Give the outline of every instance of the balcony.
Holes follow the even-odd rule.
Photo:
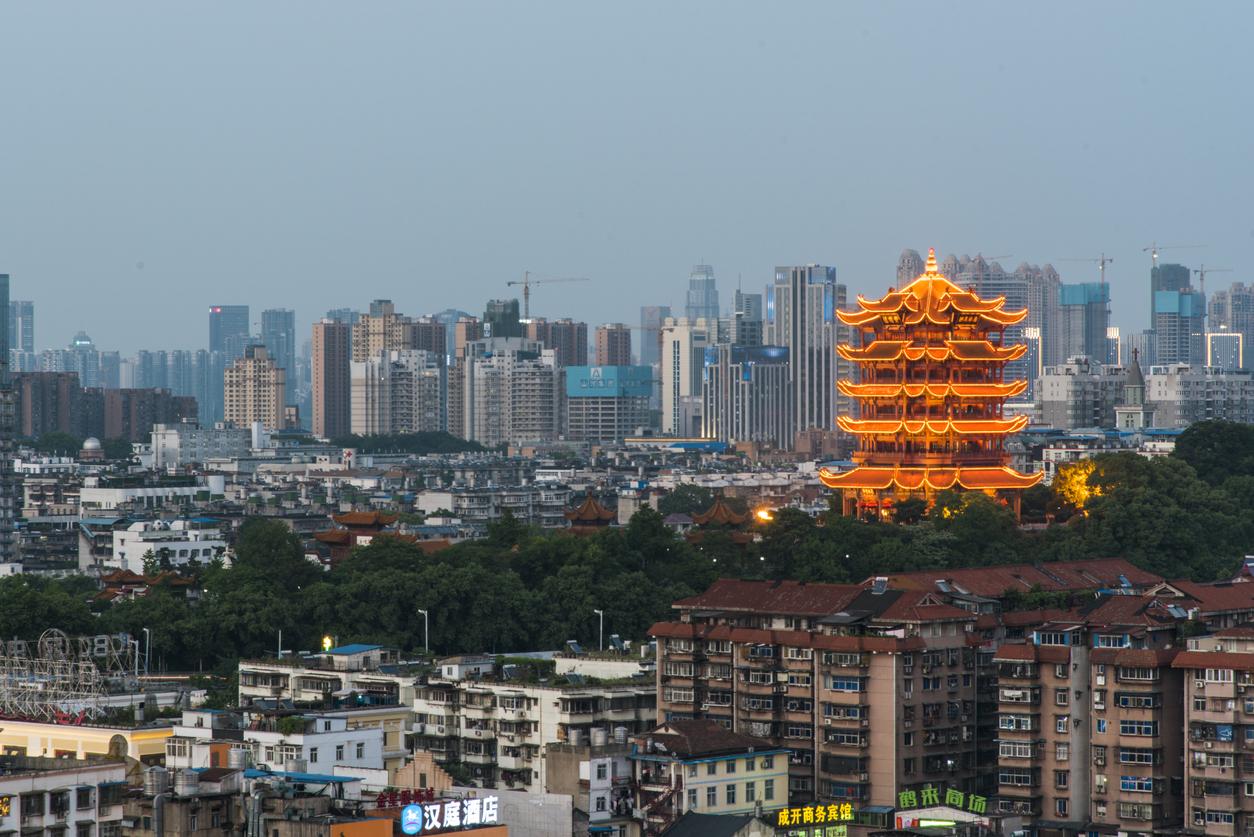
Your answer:
[[[463,727],[459,731],[459,736],[463,738],[475,740],[487,740],[496,738],[496,734],[494,730],[486,728]]]
[[[489,752],[480,753],[468,752],[463,752],[462,757],[463,761],[470,764],[487,765],[493,765],[497,763],[497,757],[495,753]]]

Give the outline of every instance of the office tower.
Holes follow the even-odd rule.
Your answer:
[[[794,423],[790,414],[795,402],[790,396],[788,351],[785,347],[720,345],[707,348],[703,384],[702,437],[731,443],[740,442],[762,443],[778,449],[792,448]]]
[[[211,352],[207,350],[197,350],[194,355],[192,372],[193,382],[193,391],[197,401],[200,417],[207,427],[223,421],[223,391],[226,356],[224,352]]]
[[[449,392],[449,432],[490,447],[502,444],[516,444],[557,438],[560,431],[562,406],[561,375],[552,349],[544,349],[539,342],[517,337],[496,337],[468,343],[463,357],[450,375]]]
[[[350,308],[330,309],[325,315],[325,319],[340,321],[350,326],[356,325],[361,317],[360,312]]]
[[[246,348],[243,356],[235,360],[224,372],[224,420],[232,423],[239,427],[249,427],[255,422],[260,422],[267,431],[284,429],[284,413],[285,371],[276,365],[265,346],[253,345]]]
[[[641,306],[639,358],[639,365],[652,365],[658,363],[660,352],[661,327],[664,321],[671,316],[671,310],[669,306]]]
[[[924,260],[916,250],[907,248],[903,250],[899,257],[896,270],[896,283],[895,287],[900,288],[907,285],[924,272],[925,266]]]
[[[10,350],[28,353],[34,353],[34,303],[30,301],[11,301],[9,309],[9,332]]]
[[[1109,287],[1101,283],[1060,284],[1059,293],[1059,316],[1056,331],[1056,340],[1062,355],[1069,361],[1072,357],[1084,356],[1096,363],[1102,363],[1108,354],[1107,329],[1109,325]]]
[[[408,342],[411,337],[408,318],[396,313],[394,305],[391,301],[379,299],[371,302],[368,314],[361,315],[352,329],[352,361],[362,362],[377,356],[380,352],[407,349],[412,347]]]
[[[132,362],[133,376],[131,383],[132,388],[168,388],[168,358],[166,352],[158,351],[138,350]]]
[[[1206,336],[1206,358],[1205,363],[1206,367],[1221,369],[1227,371],[1235,371],[1243,368],[1243,335],[1239,332],[1228,331],[1226,327],[1222,326],[1216,331],[1208,332]]]
[[[444,322],[434,317],[419,317],[412,320],[408,325],[410,336],[407,341],[412,349],[429,352],[442,357],[448,354],[447,326]]]
[[[1155,365],[1185,364],[1202,365],[1205,358],[1205,345],[1203,321],[1205,302],[1203,295],[1186,286],[1183,290],[1161,290],[1154,293]]]
[[[220,305],[211,307],[209,311],[209,351],[228,353],[237,352],[242,353],[250,334],[249,305]]]
[[[262,312],[261,337],[276,365],[285,370],[285,404],[295,404],[298,379],[296,372],[295,312],[290,309],[267,309]]]
[[[1150,330],[1156,329],[1157,294],[1161,291],[1171,291],[1180,292],[1190,288],[1191,272],[1188,267],[1177,264],[1154,264],[1151,270],[1150,323]]]
[[[347,322],[330,319],[325,319],[313,325],[311,345],[311,378],[312,432],[316,437],[332,439],[349,434],[351,425],[350,397],[351,328]]]
[[[168,353],[168,386],[173,395],[197,397],[197,392],[194,372],[195,362],[195,353],[187,350],[174,350]]]
[[[1254,369],[1254,286],[1241,283],[1234,283],[1227,289],[1215,291],[1208,300],[1209,332],[1227,331],[1241,336],[1242,352],[1240,368]]]
[[[626,365],[569,366],[565,371],[566,385],[566,435],[569,439],[597,444],[621,443],[623,439],[649,426],[649,400],[653,387],[651,367]]]
[[[1014,311],[1029,309],[1029,286],[1037,271],[1030,266],[1022,265],[1012,273],[1007,273],[997,261],[987,262],[980,254],[973,259],[963,259],[961,269],[957,276],[947,277],[961,288],[972,289],[983,299],[1005,297],[1005,309]],[[1028,379],[1031,375],[1027,356],[1008,362],[1002,370],[1006,380]],[[1003,346],[1023,343],[1027,317],[1023,321],[1004,327],[999,341]]]
[[[685,316],[691,322],[702,319],[712,324],[718,319],[720,312],[718,294],[713,268],[709,265],[695,265],[690,274],[685,309]]]
[[[524,324],[524,334],[529,339],[538,341],[548,348],[554,351],[556,364],[560,367],[587,365],[588,357],[587,324],[569,319],[549,320],[542,318],[533,318]]]
[[[712,322],[702,319],[691,321],[686,318],[668,318],[662,323],[660,371],[662,412],[661,429],[664,434],[680,437],[694,437],[699,435],[701,428],[701,402],[705,353],[706,347],[713,344]]]
[[[595,339],[595,366],[630,366],[632,352],[630,327],[622,323],[602,324],[597,327]]]
[[[1058,321],[1061,315],[1060,306],[1060,292],[1061,280],[1056,270],[1049,263],[1040,268],[1022,262],[1015,272],[1024,278],[1026,289],[1025,303],[1029,313],[1022,323],[1025,335],[1028,329],[1036,329],[1039,336],[1039,351],[1042,365],[1061,363],[1066,360],[1056,340]]]
[[[351,364],[351,433],[358,435],[404,434],[441,431],[444,420],[443,397],[444,353],[418,350],[383,351],[374,358]]]
[[[467,312],[449,308],[436,313],[431,317],[444,325],[445,329],[446,344],[445,353],[450,359],[457,357],[456,336],[456,324],[463,319],[477,319]],[[479,339],[479,335],[471,339]]]
[[[735,345],[745,347],[762,345],[764,328],[763,305],[763,294],[743,293],[739,288],[735,292],[731,327],[730,342]]]
[[[775,283],[767,287],[765,342],[770,345],[786,347],[789,351],[791,396],[794,400],[792,415],[795,426],[794,433],[810,429],[827,431],[836,429],[836,414],[852,415],[855,406],[843,395],[838,403],[835,381],[851,377],[852,370],[848,361],[839,358],[835,346],[848,342],[849,330],[836,318],[835,311],[845,307],[847,291],[845,286],[836,282],[836,267],[807,265],[775,268]]]
[[[488,301],[483,319],[483,335],[488,338],[496,338],[523,337],[525,332],[519,316],[519,304],[517,299],[497,299]]]
[[[1133,355],[1137,357],[1142,368],[1148,368],[1156,364],[1155,353],[1155,333],[1151,330],[1144,330],[1127,335],[1123,343],[1123,355],[1120,360],[1123,365],[1129,366]]]
[[[1119,327],[1113,326],[1107,326],[1106,352],[1102,362],[1113,365],[1119,365],[1124,353],[1123,348],[1123,339]]]
[[[16,417],[12,375],[9,367],[10,349],[9,318],[0,318],[0,403],[0,564],[17,562],[19,558],[15,533],[18,498],[18,488],[14,473]],[[0,274],[0,310],[8,310],[10,299],[10,278],[8,274]]]
[[[453,332],[453,349],[452,356],[454,360],[464,357],[467,344],[484,338],[483,321],[471,316],[465,316],[458,319],[454,325]]]

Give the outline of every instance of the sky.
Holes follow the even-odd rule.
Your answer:
[[[392,298],[401,312],[417,315],[452,307],[480,313],[487,299],[518,293],[504,284],[529,272],[591,279],[534,288],[532,314],[638,323],[641,304],[682,304],[691,264],[713,264],[726,308],[735,287],[759,291],[779,264],[832,263],[851,291],[879,295],[892,281],[902,248],[1000,256],[1004,265],[1053,262],[1067,282],[1097,280],[1096,264],[1069,260],[1110,256],[1113,322],[1129,329],[1147,325],[1149,244],[1204,246],[1162,253],[1162,260],[1235,269],[1209,278],[1208,290],[1250,279],[1253,106],[1247,57],[1254,3],[706,2],[254,2],[228,1],[196,5],[158,2],[0,3],[0,272],[12,274],[12,298],[36,301],[36,348],[63,347],[82,328],[105,350],[205,347],[209,305],[247,303],[258,325],[264,307],[295,307],[302,332],[330,307],[366,308],[372,298]]]

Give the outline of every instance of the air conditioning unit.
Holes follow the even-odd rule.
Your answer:
[[[859,777],[859,781],[864,782],[869,781],[869,773],[861,773]]]
[[[833,720],[830,718],[825,718],[824,721],[824,726],[830,726],[833,724]]]
[[[1214,746],[1212,741],[1206,741],[1204,744],[1204,748],[1207,749],[1213,749],[1213,745]]]
[[[1198,690],[1203,690],[1205,687],[1205,682],[1202,680],[1195,680],[1195,688]]]
[[[903,673],[908,676],[913,674],[913,665],[907,665],[903,667]]]

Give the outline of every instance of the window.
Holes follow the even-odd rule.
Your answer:
[[[93,799],[92,788],[88,787],[76,788],[76,809],[81,810],[89,809],[93,807]]]
[[[1105,794],[1107,787],[1107,777],[1103,774],[1097,774],[1094,778],[1094,791],[1099,794]]]
[[[310,762],[318,762],[318,747],[311,747],[309,751],[309,758]]]
[[[1121,791],[1130,792],[1138,792],[1151,793],[1153,790],[1153,779],[1149,777],[1129,776],[1120,776],[1120,787]]]
[[[1066,679],[1068,675],[1066,664],[1055,664],[1055,677],[1059,679]]]
[[[1254,782],[1245,782],[1243,785],[1244,791],[1244,795],[1248,797],[1254,797]]]
[[[668,687],[663,690],[663,700],[667,702],[680,703],[692,703],[694,699],[694,690],[690,688],[674,688]]]
[[[695,810],[698,806],[697,789],[691,788],[688,791],[688,806],[689,810]]]
[[[729,760],[726,764],[726,773],[730,775],[736,773],[736,760]]]
[[[785,738],[799,738],[808,739],[813,738],[813,730],[810,726],[798,725],[788,725],[785,729]]]
[[[76,825],[75,833],[75,837],[92,837],[93,831],[93,822],[81,822]]]
[[[903,773],[907,775],[913,775],[915,771],[915,758],[906,758],[903,762]]]
[[[716,775],[717,769],[717,762],[710,761],[712,762],[707,763],[707,775],[710,776]]]
[[[787,659],[800,660],[812,660],[813,652],[812,648],[785,647],[785,656]]]
[[[1068,724],[1069,716],[1065,715],[1055,716],[1056,724],[1056,732],[1061,733],[1066,733],[1068,730]]]
[[[725,801],[727,805],[735,805],[737,796],[736,790],[737,786],[734,784],[727,784],[725,787]]]
[[[1122,708],[1154,708],[1161,705],[1161,699],[1159,695],[1152,693],[1119,693],[1117,697],[1118,705]],[[1195,698],[1194,709],[1200,711],[1205,711],[1205,698]],[[1197,706],[1198,699],[1202,702],[1202,707]]]
[[[671,676],[689,678],[693,676],[693,664],[690,662],[677,662],[667,661],[664,665],[664,676]]]
[[[745,768],[746,772],[750,772],[755,770],[756,764],[756,760],[754,757],[750,757],[745,760]]]
[[[861,678],[833,676],[830,682],[830,689],[835,691],[846,692],[859,692],[863,691],[863,683]]]
[[[773,779],[768,779],[764,781],[763,797],[764,801],[772,801],[774,798],[774,785],[775,783]]]
[[[362,761],[365,757],[365,747],[364,742],[357,742],[355,750],[357,759]]]
[[[607,810],[606,803],[606,799],[604,795],[597,795],[595,799],[595,810],[599,812],[603,812]]]
[[[1069,637],[1067,632],[1060,632],[1042,631],[1038,633],[1038,644],[1043,645],[1064,646],[1070,644]]]
[[[1055,761],[1069,761],[1069,743],[1064,743],[1060,742],[1055,744]]]
[[[1055,704],[1061,706],[1066,706],[1069,702],[1069,689],[1065,688],[1055,689]]]
[[[1062,816],[1067,816],[1069,808],[1069,800],[1066,798],[1060,798],[1056,800],[1055,810],[1057,815]]]
[[[596,779],[600,781],[607,779],[608,775],[608,765],[604,762],[598,762],[596,765]]]
[[[1032,718],[1030,715],[1003,714],[999,716],[998,724],[1000,729],[1006,730],[1031,731],[1033,727]]]
[[[1119,762],[1125,764],[1144,764],[1151,765],[1156,763],[1155,751],[1147,749],[1136,749],[1120,748],[1119,755]]]
[[[1209,682],[1228,683],[1233,682],[1233,671],[1230,669],[1207,669],[1202,673],[1204,681]]]
[[[1016,758],[1029,759],[1033,757],[1033,747],[1031,743],[1014,741],[1002,741],[999,745],[999,757],[1004,758]]]
[[[812,682],[811,674],[789,673],[788,678],[788,682],[790,686],[798,686],[809,687]]]
[[[707,806],[712,808],[717,806],[717,788],[714,786],[708,786],[706,792],[706,802]]]
[[[1117,678],[1122,681],[1127,680],[1153,681],[1158,679],[1158,669],[1145,667],[1124,667],[1122,666],[1117,668]],[[1226,682],[1231,682],[1231,671],[1228,669],[1229,680]]]
[[[1032,786],[1033,782],[1032,771],[1027,769],[1003,769],[999,771],[998,780],[1000,785],[1015,786]]]
[[[323,731],[330,731],[332,727],[331,721],[325,720],[323,723]]]
[[[767,770],[773,769],[773,756],[766,756],[762,758],[762,769]]]
[[[1066,789],[1069,785],[1069,771],[1061,770],[1056,770],[1054,773],[1054,786],[1058,789]]]
[[[751,803],[756,801],[756,783],[752,782],[748,782],[745,786],[745,799],[746,803]]]
[[[335,759],[338,764],[344,760],[344,745],[340,744],[336,745],[335,752]]]
[[[1098,718],[1100,719],[1096,719],[1096,733],[1105,733],[1107,730],[1107,723],[1106,719]]]
[[[1102,648],[1121,648],[1128,647],[1130,643],[1129,637],[1122,635],[1098,634],[1096,638],[1095,643],[1095,647]]]
[[[1209,810],[1205,812],[1205,820],[1207,824],[1233,825],[1234,821],[1234,813],[1226,811],[1211,811]],[[1195,808],[1195,819],[1197,818]]]
[[[1122,735],[1154,737],[1158,735],[1158,721],[1120,720],[1120,732]]]

